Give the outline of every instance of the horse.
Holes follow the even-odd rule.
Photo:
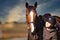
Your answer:
[[[44,22],[42,18],[42,15],[37,16],[36,7],[37,9],[37,2],[35,2],[34,6],[29,5],[26,1],[25,7],[26,5],[26,19],[29,27],[28,28],[28,40],[41,40],[42,38],[42,34],[43,30]]]
[[[29,27],[28,28],[28,40],[35,40],[34,35],[35,29],[35,25],[34,25],[37,17],[37,13],[36,10],[37,6],[37,2],[35,2],[34,6],[29,5],[26,1],[25,8],[26,6],[26,17],[27,23]]]

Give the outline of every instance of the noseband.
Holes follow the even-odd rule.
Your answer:
[[[35,22],[28,22],[28,24],[33,23]]]

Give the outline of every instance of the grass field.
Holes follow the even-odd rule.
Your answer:
[[[27,35],[27,24],[25,23],[16,23],[18,24],[13,24],[13,26],[10,25],[12,24],[5,24],[1,25],[2,37],[2,38],[8,40],[6,39],[13,38],[17,38],[26,37]],[[10,26],[11,26],[11,27],[10,28]]]

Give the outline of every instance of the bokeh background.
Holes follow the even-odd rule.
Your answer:
[[[25,16],[26,15],[26,8],[25,8],[25,4],[27,2],[29,3],[29,5],[34,5],[35,2],[37,2],[38,3],[37,9],[36,9],[38,15],[44,15],[45,13],[51,13],[52,15],[57,15],[57,16],[60,16],[60,0],[0,0],[0,35],[2,36],[0,38],[1,38],[1,40],[5,39],[4,40],[10,40],[10,39],[12,40],[13,38],[22,38],[22,37],[26,38],[27,35],[27,23],[26,23],[26,16]],[[17,39],[14,39],[17,40]],[[11,38],[12,38],[12,39]],[[20,40],[21,40],[21,39]]]

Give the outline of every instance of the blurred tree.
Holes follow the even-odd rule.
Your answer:
[[[15,21],[11,22],[16,24],[19,23]]]

